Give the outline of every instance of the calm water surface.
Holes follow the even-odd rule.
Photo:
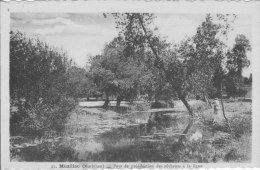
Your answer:
[[[180,114],[172,112],[170,113],[159,112],[155,113],[144,112],[122,113],[117,113],[113,111],[107,111],[100,108],[90,108],[82,107],[85,103],[81,103],[71,114],[67,121],[65,131],[62,135],[55,138],[46,140],[38,145],[27,147],[14,151],[16,156],[12,158],[15,161],[83,161],[88,162],[100,161],[104,162],[106,161],[121,162],[154,161],[167,162],[167,156],[165,155],[174,142],[178,141],[178,133],[184,130],[188,123],[188,117],[185,113]]]

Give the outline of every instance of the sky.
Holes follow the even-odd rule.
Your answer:
[[[43,41],[58,48],[61,48],[67,52],[69,57],[73,59],[78,66],[85,67],[89,57],[90,56],[96,55],[101,53],[105,44],[110,42],[115,37],[118,35],[119,30],[115,28],[115,23],[113,18],[109,15],[105,18],[102,13],[11,13],[11,30],[18,30],[24,32],[28,35],[36,35]],[[168,42],[173,42],[177,43],[184,39],[187,36],[191,36],[196,33],[196,29],[204,19],[206,14],[155,14],[156,18],[154,23],[158,28],[161,35],[167,38]],[[234,40],[237,34],[244,34],[250,41],[252,40],[251,31],[251,19],[246,15],[238,15],[233,25],[234,31],[230,33],[227,43],[231,48],[234,43]],[[251,71],[251,67],[245,70],[243,74],[248,76]],[[251,56],[250,52],[248,56]]]

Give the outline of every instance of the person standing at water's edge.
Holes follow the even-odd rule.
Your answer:
[[[215,98],[213,102],[213,112],[214,120],[219,114],[218,115],[219,112],[219,102],[218,98]]]

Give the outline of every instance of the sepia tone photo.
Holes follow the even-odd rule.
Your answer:
[[[9,157],[10,163],[27,162],[60,162],[56,168],[80,168],[69,162],[78,162],[107,163],[111,162],[122,163],[138,162],[143,163],[251,163],[253,146],[252,104],[253,100],[252,87],[255,76],[252,67],[254,44],[252,16],[246,13],[222,12],[183,13],[137,12],[56,12],[52,13],[42,12],[32,12],[10,12],[10,26],[8,38],[9,46],[9,87],[8,115]]]

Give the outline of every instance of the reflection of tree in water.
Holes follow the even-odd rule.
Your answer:
[[[176,126],[177,124],[177,117],[174,117],[169,115],[165,115],[164,112],[155,112],[157,113],[152,113],[149,117],[148,122],[143,129],[144,133],[152,134],[157,132],[158,131],[163,131],[167,128],[172,126]]]

